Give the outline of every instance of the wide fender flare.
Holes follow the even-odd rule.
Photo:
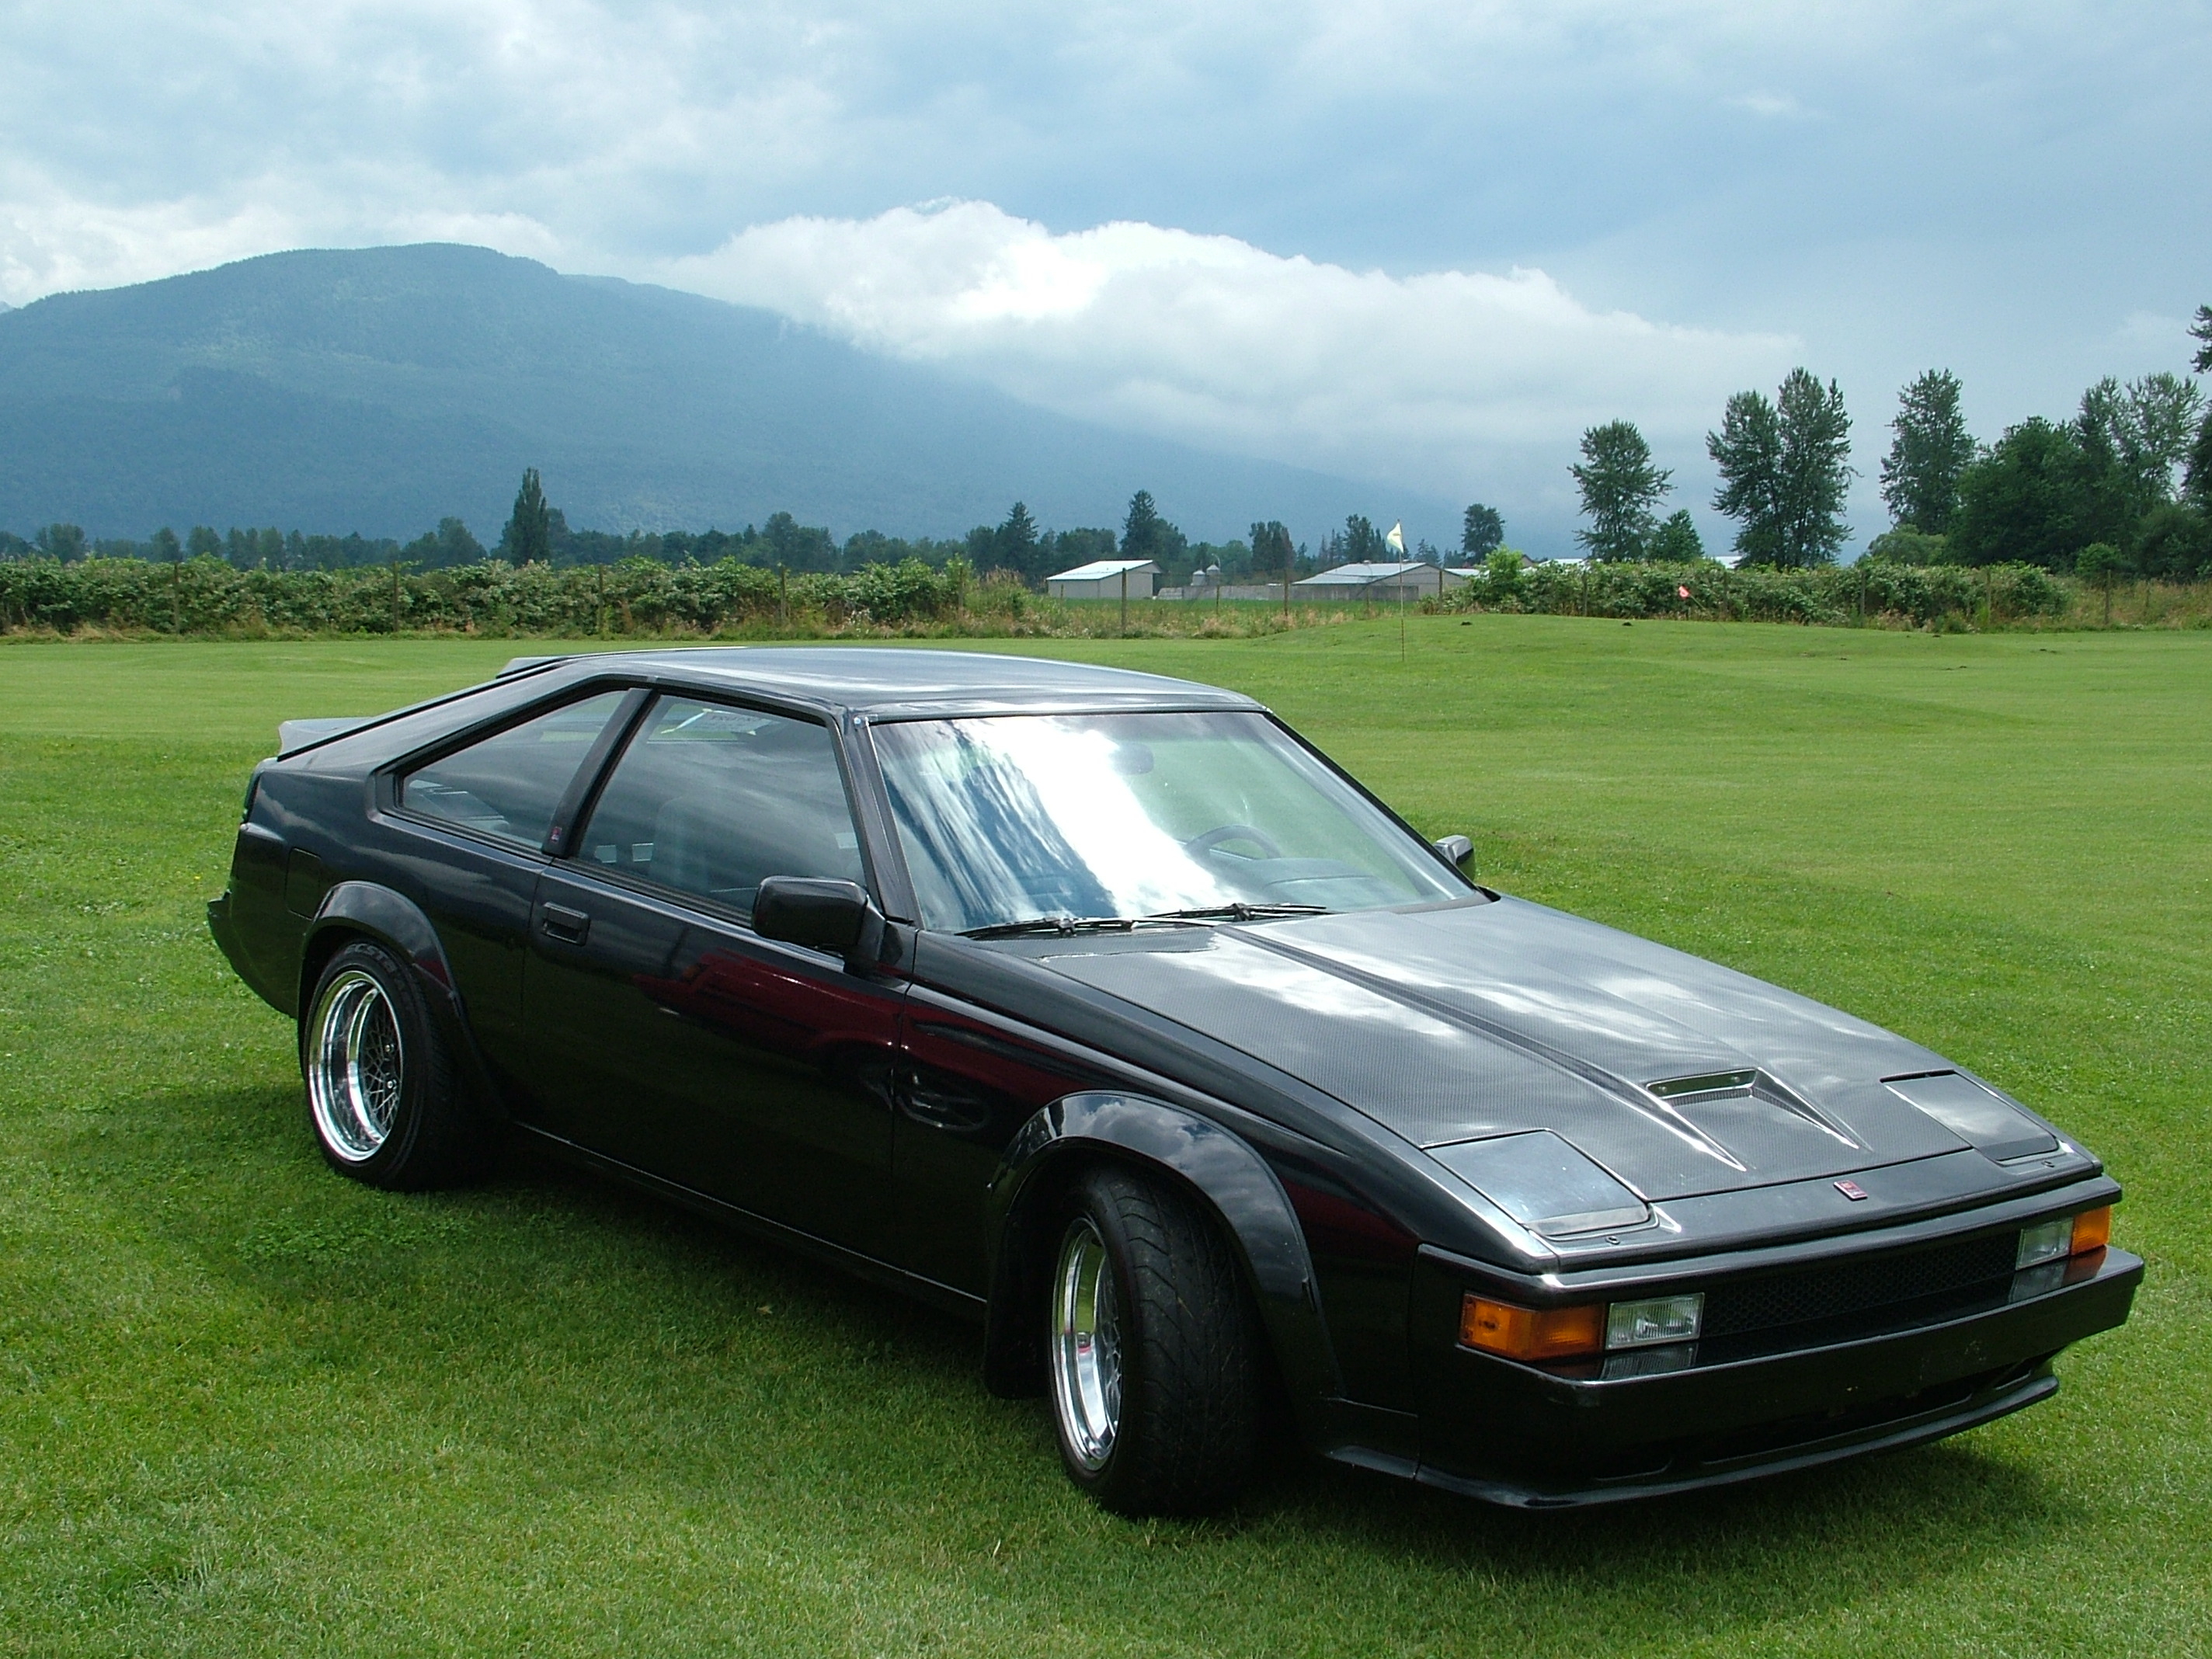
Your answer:
[[[992,1287],[988,1317],[986,1382],[994,1393],[1013,1396],[1036,1393],[1043,1381],[1040,1297],[1057,1240],[1045,1235],[1067,1176],[1086,1158],[1102,1156],[1159,1168],[1194,1189],[1217,1214],[1239,1253],[1293,1408],[1304,1421],[1341,1391],[1338,1369],[1319,1303],[1316,1280],[1302,1228],[1282,1184],[1259,1151],[1232,1131],[1190,1109],[1151,1097],[1118,1091],[1084,1091],[1066,1096],[1036,1111],[1010,1141],[988,1190],[987,1217],[992,1254]]]
[[[374,881],[349,880],[334,884],[324,896],[303,940],[297,1007],[304,1023],[321,963],[330,953],[317,944],[335,931],[369,937],[398,953],[413,971],[441,1024],[450,1051],[458,1055],[480,1086],[488,1090],[489,1074],[476,1045],[445,949],[429,917],[410,898]],[[495,1091],[486,1091],[483,1098],[496,1098]]]

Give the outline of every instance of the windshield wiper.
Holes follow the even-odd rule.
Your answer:
[[[1035,935],[1072,936],[1079,933],[1109,931],[1130,931],[1145,925],[1173,925],[1177,919],[1170,917],[1079,917],[1065,915],[1036,917],[963,930],[961,936],[977,940]]]
[[[1285,903],[1253,903],[1234,902],[1223,905],[1182,909],[1155,914],[1144,920],[1162,921],[1218,920],[1240,922],[1274,918],[1329,914],[1328,906]]]
[[[1316,905],[1234,902],[1222,905],[1170,911],[1134,917],[1039,916],[963,930],[961,936],[978,940],[1029,936],[1073,936],[1079,933],[1109,931],[1126,932],[1146,927],[1187,926],[1210,921],[1244,921],[1328,913],[1328,907]]]

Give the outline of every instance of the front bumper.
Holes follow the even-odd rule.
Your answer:
[[[1421,1404],[1419,1480],[1488,1499],[1525,1507],[1571,1506],[1720,1484],[1947,1436],[2029,1405],[2057,1391],[2048,1363],[2068,1344],[2124,1322],[2143,1273],[2141,1258],[2108,1249],[2100,1261],[2085,1257],[2063,1286],[1983,1311],[1850,1341],[1640,1376],[1569,1376],[1467,1350],[1455,1341],[1462,1280],[1425,1262],[1414,1314]]]

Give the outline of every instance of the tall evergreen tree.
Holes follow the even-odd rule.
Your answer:
[[[1150,560],[1165,567],[1181,556],[1188,543],[1181,530],[1160,515],[1150,493],[1140,489],[1133,495],[1124,525],[1120,556],[1125,559]]]
[[[501,536],[501,556],[516,565],[550,560],[550,517],[537,468],[526,468],[509,520]]]
[[[1382,534],[1365,515],[1352,514],[1347,515],[1344,530],[1338,543],[1341,558],[1347,562],[1361,563],[1382,562],[1389,551]]]
[[[1483,560],[1504,544],[1504,527],[1501,514],[1495,508],[1476,501],[1468,506],[1464,510],[1462,552],[1470,559]]]
[[[1777,402],[1782,432],[1782,498],[1784,540],[1780,563],[1796,568],[1832,563],[1850,532],[1840,515],[1855,470],[1850,466],[1850,422],[1837,382],[1832,380],[1825,388],[1808,370],[1795,368],[1781,386]]]
[[[1129,504],[1121,536],[1121,556],[1131,559],[1157,558],[1154,550],[1163,520],[1148,490],[1139,489],[1135,492]]]
[[[1723,481],[1714,504],[1741,524],[1735,544],[1741,562],[1802,567],[1831,562],[1850,532],[1839,515],[1853,471],[1848,464],[1850,424],[1837,384],[1832,380],[1825,388],[1807,369],[1793,369],[1771,404],[1756,391],[1738,393],[1728,400],[1720,432],[1708,434],[1707,445]]]
[[[1018,500],[1012,506],[1006,519],[998,526],[996,536],[1000,556],[1006,567],[1029,575],[1036,562],[1040,539],[1039,531],[1024,502]]]
[[[1277,573],[1291,568],[1296,557],[1295,548],[1286,526],[1279,520],[1253,522],[1249,532],[1253,570],[1261,573]]]
[[[1647,556],[1649,542],[1656,527],[1656,507],[1668,490],[1671,471],[1654,468],[1649,446],[1634,423],[1623,420],[1586,429],[1580,442],[1583,462],[1570,468],[1582,492],[1582,514],[1590,520],[1589,528],[1576,534],[1592,558],[1601,561],[1640,559]]]
[[[1959,477],[1973,458],[1975,446],[1960,412],[1961,384],[1948,370],[1930,370],[1920,375],[1900,392],[1899,414],[1892,420],[1893,443],[1881,466],[1881,489],[1894,525],[1909,525],[1930,535],[1948,532],[1957,508]]]
[[[1722,429],[1707,434],[1707,449],[1722,477],[1713,506],[1740,524],[1734,546],[1741,563],[1773,564],[1780,562],[1783,443],[1778,412],[1763,393],[1752,389],[1731,396],[1725,405]]]

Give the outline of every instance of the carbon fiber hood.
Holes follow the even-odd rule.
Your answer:
[[[1840,1012],[1711,963],[1543,907],[1510,899],[1412,912],[1372,911],[1214,929],[1202,935],[1145,934],[1106,949],[1073,939],[1042,965],[1216,1039],[1310,1083],[1424,1148],[1536,1128],[1553,1130],[1649,1199],[1662,1200],[1830,1176],[1964,1149],[1969,1143],[1882,1085],[1882,1079],[1945,1068],[1935,1053]]]

